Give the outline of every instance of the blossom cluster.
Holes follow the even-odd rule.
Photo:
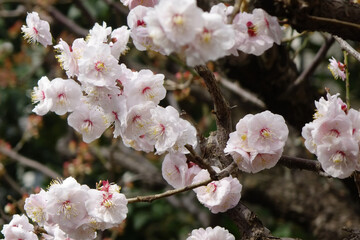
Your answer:
[[[229,231],[221,227],[217,226],[214,228],[209,227],[205,229],[202,228],[198,229],[194,229],[191,233],[191,234],[186,240],[231,240],[235,240],[235,238],[231,233],[230,235]]]
[[[247,115],[238,122],[236,126],[236,131],[231,133],[224,152],[231,155],[238,166],[240,170],[251,173],[255,173],[267,168],[274,167],[280,158],[288,136],[289,131],[284,119],[281,115],[271,113],[270,111],[265,111],[256,115],[250,114]]]
[[[132,7],[127,19],[131,32],[131,37],[136,48],[141,51],[150,49],[166,55],[176,52],[185,54],[187,65],[192,66],[205,63],[210,60],[216,60],[220,58],[231,54],[238,55],[237,50],[250,54],[260,55],[275,43],[281,44],[282,30],[275,17],[270,16],[263,9],[256,9],[251,13],[241,12],[236,15],[232,23],[228,23],[228,19],[231,15],[233,11],[233,6],[227,7],[222,3],[213,6],[209,12],[205,12],[196,5],[196,0],[161,0],[159,1],[150,1],[153,3],[146,6],[137,4]],[[136,1],[126,1],[129,2],[138,2]]]
[[[126,217],[128,211],[127,206],[127,200],[124,194],[119,193],[120,187],[115,184],[111,184],[107,181],[103,181],[96,189],[91,189],[86,185],[80,185],[74,178],[70,177],[62,181],[54,181],[47,191],[42,190],[37,194],[31,194],[25,201],[24,208],[29,218],[47,231],[43,238],[48,239],[96,239],[96,230],[104,230],[119,225]]]
[[[110,125],[114,128],[113,134],[115,138],[120,136],[125,144],[139,150],[149,152],[156,150],[157,155],[169,151],[188,153],[183,145],[189,144],[195,147],[196,143],[196,130],[188,121],[181,119],[177,110],[170,106],[165,108],[158,105],[167,93],[163,85],[164,81],[164,74],[154,74],[151,70],[132,71],[123,64],[118,64],[119,57],[126,51],[130,33],[126,26],[113,30],[104,23],[100,25],[96,23],[86,39],[78,38],[70,45],[61,39],[59,43],[54,47],[58,53],[57,57],[62,67],[66,72],[69,79],[56,78],[50,81],[45,75],[38,82],[38,86],[34,87],[32,98],[33,102],[37,104],[33,111],[39,115],[43,115],[50,111],[62,115],[69,112],[68,124],[78,132],[82,134],[83,140],[88,143],[100,137]]]
[[[302,135],[305,139],[305,146],[310,152],[316,155],[324,171],[333,177],[340,178],[344,178],[348,177],[356,170],[360,170],[359,154],[360,134],[360,112],[354,109],[348,109],[347,105],[337,96],[340,94],[330,95],[328,92],[326,101],[322,96],[319,101],[315,101],[316,111],[314,115],[314,121],[306,124],[302,130]]]

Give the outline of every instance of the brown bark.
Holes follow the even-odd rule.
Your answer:
[[[354,199],[349,194],[342,181],[335,179],[322,177],[312,172],[295,170],[290,170],[279,167],[256,174],[247,174],[242,181],[245,186],[242,199],[253,204],[260,204],[269,208],[276,215],[293,221],[301,225],[312,233],[318,240],[339,239],[343,239],[350,236],[349,231],[344,231],[343,228],[354,229],[360,227],[360,210],[358,205]]]
[[[254,0],[254,7],[262,8],[270,14],[279,18],[287,19],[287,22],[295,29],[300,32],[305,30],[310,31],[321,31],[330,33],[334,35],[337,35],[345,39],[360,41],[360,5],[342,0]]]

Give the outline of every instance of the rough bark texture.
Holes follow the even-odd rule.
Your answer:
[[[349,238],[350,233],[342,228],[355,229],[360,226],[360,209],[358,203],[359,201],[352,198],[341,180],[321,177],[313,172],[293,170],[278,167],[267,171],[251,175],[246,175],[242,181],[245,186],[242,199],[253,203],[257,203],[268,207],[275,215],[289,219],[301,225],[312,233],[318,240],[341,239]]]
[[[360,5],[349,2],[351,1],[337,0],[255,0],[255,7],[262,8],[272,15],[282,18],[288,19],[288,23],[299,32],[306,30],[311,31],[322,31],[337,35],[345,39],[360,41]],[[321,17],[317,19],[312,17]],[[338,20],[336,22],[332,20]]]

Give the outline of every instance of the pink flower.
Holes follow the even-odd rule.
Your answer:
[[[27,13],[26,22],[27,26],[25,25],[22,26],[21,29],[24,34],[24,38],[28,40],[28,42],[38,42],[45,46],[52,45],[52,37],[50,31],[50,27],[48,22],[43,20],[40,20],[39,16],[37,12]]]
[[[330,65],[329,63],[328,68],[331,72],[334,78],[337,79],[339,78],[344,81],[346,78],[346,65],[336,60],[333,56],[330,60],[329,58]]]

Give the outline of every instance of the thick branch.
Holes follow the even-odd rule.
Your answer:
[[[286,156],[282,156],[279,161],[278,163],[291,169],[307,170],[319,173],[321,173],[321,175],[324,175],[325,174],[322,169],[320,162],[313,160],[312,160],[301,158]]]
[[[218,143],[220,148],[224,149],[230,133],[231,129],[231,125],[230,108],[227,102],[224,98],[216,81],[214,74],[205,66],[200,65],[195,67],[195,69],[198,73],[204,80],[210,94],[214,102],[214,108],[216,116],[217,130],[217,137]]]
[[[265,10],[270,14],[282,18],[286,18],[291,26],[300,32],[305,30],[312,31],[321,31],[330,33],[341,37],[345,39],[360,41],[360,5],[350,2],[352,1],[338,0],[255,0],[255,6]]]

